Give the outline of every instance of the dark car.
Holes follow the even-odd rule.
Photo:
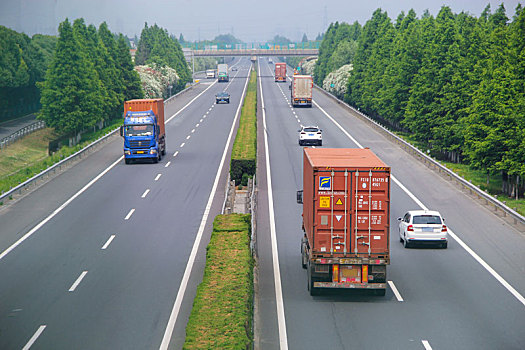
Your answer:
[[[225,102],[229,104],[230,102],[230,94],[226,92],[221,92],[217,94],[216,95],[216,103],[218,104],[221,102]]]

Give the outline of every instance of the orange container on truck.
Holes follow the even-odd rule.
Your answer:
[[[297,201],[303,204],[303,224],[304,236],[301,243],[302,265],[307,270],[308,286],[311,295],[317,295],[325,289],[337,289],[341,290],[358,289],[370,290],[376,295],[385,295],[387,283],[386,269],[390,262],[389,246],[390,186],[390,168],[386,165],[369,149],[339,149],[303,148],[303,190],[297,192]]]
[[[286,82],[286,63],[275,63],[275,82]]]

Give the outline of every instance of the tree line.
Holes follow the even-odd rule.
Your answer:
[[[525,175],[525,12],[519,4],[511,21],[502,4],[492,13],[489,4],[478,18],[465,12],[454,14],[449,7],[444,6],[435,18],[426,11],[419,19],[413,10],[399,14],[394,22],[380,9],[376,10],[364,26],[334,23],[330,26],[322,42],[315,74],[316,84],[321,84],[326,75],[343,64],[352,63],[353,69],[349,80],[345,101],[372,116],[383,120],[399,130],[405,131],[412,140],[422,145],[435,155],[485,171],[487,175],[501,174],[503,181],[503,191],[510,195],[517,195],[520,185],[522,192]]]
[[[86,129],[97,125],[102,126],[104,122],[122,115],[124,100],[144,97],[139,76],[134,70],[127,41],[121,33],[117,38],[110,31],[106,23],[102,23],[98,29],[93,25],[87,26],[82,18],[75,20],[72,25],[67,19],[59,25],[58,30],[59,34],[54,55],[45,76],[45,81],[40,84],[42,109],[39,116],[49,127],[53,127],[60,134],[77,134]]]
[[[141,33],[140,39],[138,43],[135,61],[136,65],[155,64],[162,66],[168,66],[176,70],[179,79],[174,89],[174,93],[184,89],[187,83],[192,81],[192,73],[184,57],[181,46],[175,37],[169,35],[167,31],[156,25],[150,26],[146,23]]]
[[[23,106],[32,106],[32,110],[38,109],[40,95],[35,83],[44,80],[46,70],[52,58],[56,42],[56,37],[37,34],[30,38],[25,34],[14,31],[3,26],[0,26],[0,121],[14,113],[13,109]]]

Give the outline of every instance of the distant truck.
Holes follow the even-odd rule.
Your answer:
[[[307,269],[308,289],[311,295],[318,295],[325,289],[339,290],[360,289],[372,291],[376,295],[385,295],[387,284],[386,267],[390,264],[389,243],[390,167],[386,166],[370,149],[336,149],[304,148],[303,155],[303,190],[297,192],[297,202],[303,204],[303,226],[304,236],[301,242],[302,266]]]
[[[226,64],[218,64],[218,70],[217,68],[218,76],[218,82],[228,82],[229,80],[228,65]]]
[[[286,63],[280,63],[275,63],[275,82],[286,82]]]
[[[215,78],[215,70],[213,69],[210,69],[206,70],[206,76],[207,80],[209,78]]]
[[[291,88],[291,101],[293,106],[303,106],[312,107],[312,102],[313,80],[310,75],[294,75],[292,79]]]
[[[120,134],[124,139],[124,155],[126,164],[130,164],[132,160],[143,159],[150,159],[155,163],[161,160],[162,156],[166,154],[165,126],[164,109],[164,101],[161,99],[137,99],[124,102],[124,124],[120,128]]]

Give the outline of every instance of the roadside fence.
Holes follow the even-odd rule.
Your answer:
[[[37,130],[41,129],[45,127],[45,122],[40,120],[39,120],[16,131],[10,135],[5,137],[0,140],[0,149],[4,148],[23,137]]]

